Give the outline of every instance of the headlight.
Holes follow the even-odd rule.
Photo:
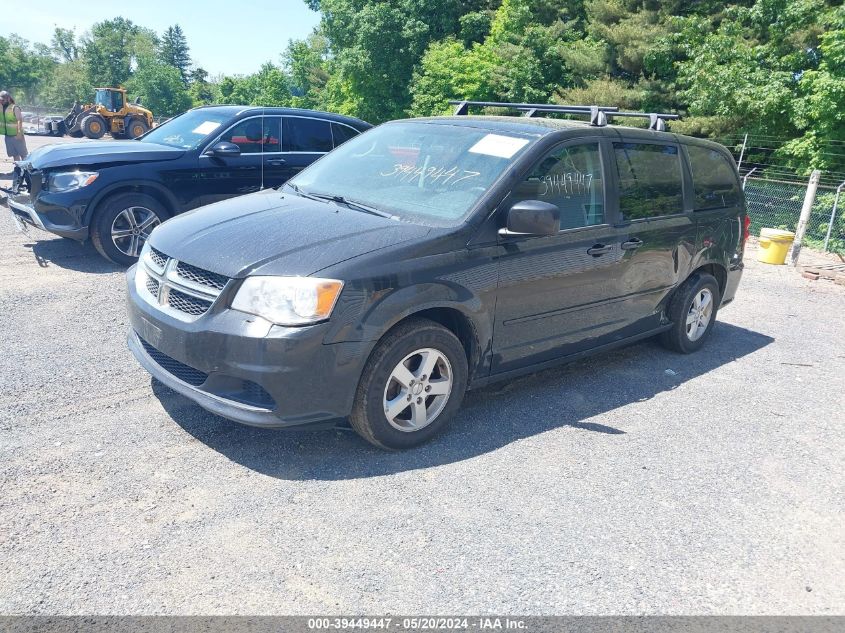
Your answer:
[[[233,309],[259,316],[279,325],[302,325],[314,323],[329,318],[343,286],[343,281],[305,277],[285,277],[255,276],[246,278],[238,291],[232,304]]]
[[[70,172],[62,172],[50,174],[48,180],[48,190],[51,192],[67,192],[87,186],[94,182],[98,176],[98,172],[91,172],[74,171]]]

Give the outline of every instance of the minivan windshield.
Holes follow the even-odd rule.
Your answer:
[[[148,132],[140,141],[160,144],[183,149],[192,149],[198,146],[207,136],[216,131],[232,117],[222,112],[206,109],[198,109],[189,111],[172,119]]]
[[[405,121],[379,126],[345,143],[288,182],[304,194],[333,197],[374,208],[406,221],[436,226],[453,226],[465,218],[479,199],[526,148],[533,139],[508,132],[493,133],[489,130],[445,123]]]

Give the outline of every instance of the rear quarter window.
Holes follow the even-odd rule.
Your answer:
[[[337,147],[357,135],[359,132],[349,126],[343,124],[333,123],[331,125],[334,147]]]
[[[742,195],[736,173],[726,156],[717,150],[688,144],[687,149],[693,181],[694,201],[694,210],[701,210],[730,207],[741,204]]]
[[[639,143],[614,143],[613,146],[619,181],[620,210],[625,220],[632,220],[683,213],[683,194],[681,165],[678,147],[674,145]]]
[[[333,148],[332,132],[329,121],[302,117],[284,117],[283,144],[285,152],[302,152],[319,153],[330,152]]]

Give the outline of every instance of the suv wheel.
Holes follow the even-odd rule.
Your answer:
[[[92,240],[96,248],[101,255],[118,264],[130,265],[137,261],[143,246],[153,229],[169,217],[163,206],[154,198],[146,194],[126,193],[107,199],[99,208],[92,223]]]
[[[421,444],[435,435],[460,406],[467,385],[468,365],[464,348],[455,335],[444,327],[426,319],[414,318],[396,327],[380,341],[367,363],[360,381],[350,420],[352,427],[366,440],[379,447],[389,449],[405,449]]]
[[[669,305],[668,316],[673,323],[672,328],[661,335],[661,342],[668,348],[681,353],[690,353],[698,350],[709,336],[715,322],[721,297],[716,279],[708,274],[694,274],[678,288]]]

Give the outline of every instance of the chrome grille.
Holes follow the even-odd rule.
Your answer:
[[[164,311],[183,321],[192,321],[200,317],[209,310],[229,280],[228,277],[171,258],[151,246],[143,257],[142,270],[147,277],[144,281],[148,301],[158,306]]]
[[[194,316],[200,316],[206,312],[212,305],[212,301],[208,301],[179,291],[172,287],[168,292],[167,301],[167,305],[172,308],[181,312]]]
[[[180,261],[176,266],[176,272],[178,276],[193,283],[218,290],[222,290],[228,281],[229,278],[219,274],[208,271],[202,269]]]
[[[151,261],[158,269],[163,270],[168,260],[167,256],[162,253],[154,248],[150,248],[149,255]]]
[[[149,293],[155,297],[158,297],[158,294],[160,285],[158,281],[152,277],[148,277],[146,281],[146,287]]]

